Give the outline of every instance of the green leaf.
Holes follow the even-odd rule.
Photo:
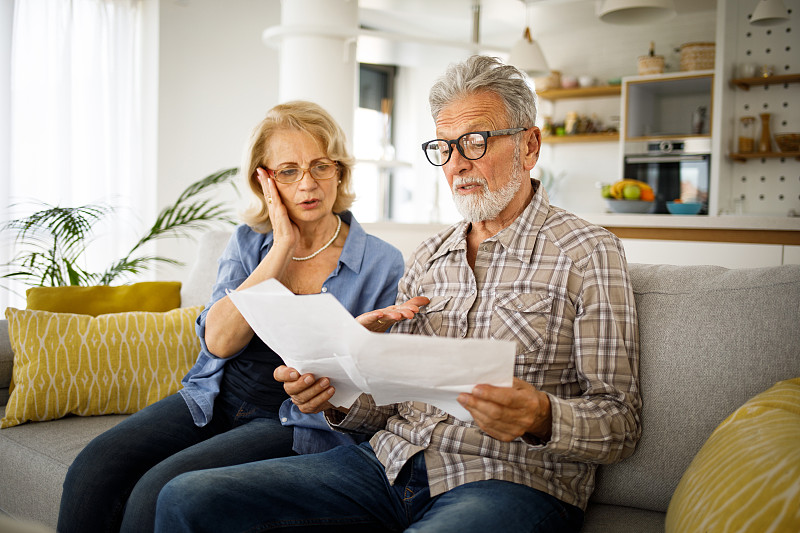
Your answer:
[[[225,203],[199,197],[218,185],[229,184],[236,188],[233,178],[238,172],[238,168],[229,168],[210,175],[192,184],[181,193],[175,203],[160,212],[155,222],[123,258],[116,261],[103,273],[88,272],[79,266],[91,241],[93,228],[115,209],[107,204],[90,204],[77,207],[63,207],[40,203],[43,208],[26,217],[8,221],[0,227],[0,232],[10,232],[15,234],[14,240],[17,251],[11,261],[0,266],[6,272],[0,275],[0,279],[16,280],[31,286],[49,286],[109,284],[119,277],[139,275],[159,263],[181,265],[177,260],[155,256],[137,257],[136,250],[157,238],[189,236],[193,231],[207,229],[215,223],[235,224]]]

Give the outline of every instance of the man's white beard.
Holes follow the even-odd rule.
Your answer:
[[[452,191],[455,206],[466,222],[473,223],[489,220],[494,220],[507,207],[518,191],[522,183],[524,176],[518,149],[514,153],[514,162],[511,179],[507,184],[497,191],[489,191],[487,181],[481,177],[467,178],[454,177]],[[457,193],[457,187],[467,184],[480,184],[482,191],[465,195]]]

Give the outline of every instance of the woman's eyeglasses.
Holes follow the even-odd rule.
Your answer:
[[[327,180],[332,178],[337,175],[338,166],[338,162],[319,162],[307,168],[296,166],[288,166],[273,170],[264,167],[268,174],[277,182],[283,184],[290,184],[301,180],[307,171],[316,180]]]
[[[485,155],[487,148],[488,138],[498,136],[512,135],[528,129],[519,127],[517,128],[489,131],[468,132],[453,140],[437,139],[423,143],[422,148],[429,162],[436,166],[443,166],[448,162],[452,154],[451,146],[455,144],[456,148],[464,158],[471,160],[475,160],[479,159]]]

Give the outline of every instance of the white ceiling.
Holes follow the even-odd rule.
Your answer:
[[[596,0],[359,0],[359,15],[362,26],[371,29],[417,36],[425,38],[463,42],[472,42],[473,22],[473,2],[480,2],[479,43],[502,48],[508,48],[521,37],[527,22],[536,38],[537,29],[546,25],[549,30],[554,25],[568,25],[572,22],[583,25],[604,24],[595,16]],[[715,10],[717,0],[674,0],[679,15]]]

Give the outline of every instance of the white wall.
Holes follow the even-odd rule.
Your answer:
[[[280,23],[280,0],[241,0],[221,2],[217,0],[160,0],[158,119],[158,151],[157,160],[159,209],[174,202],[185,187],[197,180],[224,168],[239,166],[243,148],[252,128],[261,120],[268,109],[278,103],[278,51],[263,44],[261,36],[264,29]],[[184,240],[168,239],[160,243],[157,253],[189,262],[194,259],[195,244]],[[181,269],[165,268],[159,271],[159,279],[182,279]],[[226,197],[239,208],[243,205],[232,191],[225,190]],[[243,197],[249,193],[240,188]]]

